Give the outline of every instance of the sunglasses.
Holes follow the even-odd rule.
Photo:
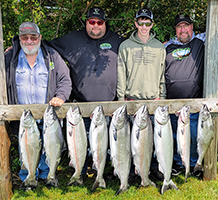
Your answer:
[[[137,24],[140,26],[146,25],[144,26],[149,27],[152,25],[152,22],[147,22],[137,21]]]
[[[103,25],[104,21],[100,21],[88,20],[89,22],[89,24],[94,25],[97,23],[99,26]]]
[[[29,36],[31,37],[25,36],[20,36],[20,38],[22,41],[26,41],[30,38],[31,41],[37,41],[40,36]]]

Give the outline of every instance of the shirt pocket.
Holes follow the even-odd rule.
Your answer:
[[[40,83],[42,86],[42,87],[47,88],[48,82],[48,72],[39,72],[38,74]]]
[[[26,70],[22,70],[24,69],[20,70],[19,69],[17,70],[16,71],[16,82],[17,86],[26,85],[27,81],[27,76],[26,78],[27,74]]]

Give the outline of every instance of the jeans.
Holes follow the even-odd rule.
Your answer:
[[[36,171],[35,176],[36,174],[36,178],[38,181],[39,177],[41,179],[46,179],[50,170],[47,164],[45,163],[46,157],[45,153],[44,153],[40,155],[40,159],[37,170]],[[19,176],[23,182],[25,180],[28,174],[28,171],[23,169],[21,169],[19,173]],[[38,123],[37,122],[38,128],[41,134],[42,146],[43,148],[43,140],[42,131],[43,129],[42,122]],[[21,164],[22,166],[22,161]]]
[[[194,167],[197,162],[198,157],[197,148],[197,130],[199,113],[191,113],[190,116],[190,129],[191,137],[190,154],[190,167]],[[178,118],[176,115],[172,114],[170,116],[172,127],[173,132],[174,148],[174,156],[173,161],[174,159],[174,164],[179,165],[177,166],[182,166],[182,161],[180,156],[177,151],[177,141],[176,136],[177,138],[177,124]]]

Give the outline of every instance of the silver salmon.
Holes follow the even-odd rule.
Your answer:
[[[106,161],[108,144],[108,132],[107,125],[102,106],[97,106],[92,113],[90,119],[91,117],[91,122],[89,132],[89,137],[90,145],[93,161],[93,167],[91,167],[97,171],[97,175],[94,185],[93,183],[92,191],[94,191],[97,187],[106,188],[106,184],[103,175]]]
[[[20,160],[22,164],[21,169],[27,170],[28,171],[28,175],[22,184],[22,187],[33,187],[33,188],[38,186],[38,182],[36,179],[35,175],[39,162],[41,146],[40,132],[39,131],[35,120],[30,110],[24,110],[24,111],[20,119],[19,136],[20,159]]]
[[[67,122],[67,141],[69,154],[70,158],[70,162],[69,165],[73,167],[75,170],[75,172],[70,179],[68,183],[68,186],[73,184],[76,185],[81,185],[83,184],[83,180],[81,176],[81,172],[85,162],[87,151],[87,135],[84,123],[79,107],[75,107],[73,110],[71,106],[68,111],[66,116]]]
[[[159,165],[160,171],[162,171],[164,175],[164,179],[162,188],[161,189],[161,194],[163,194],[169,189],[174,189],[178,190],[177,186],[175,184],[171,179],[171,175],[173,159],[173,136],[171,124],[169,116],[168,107],[167,105],[162,107],[158,106],[154,113],[154,134],[155,154],[156,154]]]
[[[177,150],[181,157],[183,165],[184,165],[186,170],[185,175],[185,181],[186,181],[190,171],[190,144],[191,140],[190,131],[190,107],[188,106],[183,106],[181,110],[177,112],[179,115],[178,119],[177,134]]]
[[[49,105],[46,109],[44,113],[43,122],[43,150],[46,154],[46,163],[49,167],[49,173],[46,180],[46,184],[47,186],[51,186],[58,187],[59,185],[58,180],[55,175],[56,171],[61,159],[61,154],[64,149],[66,146],[63,136],[62,131],[59,120],[53,106]]]
[[[134,120],[131,135],[131,146],[133,161],[135,168],[136,173],[141,177],[141,186],[145,186],[144,187],[149,185],[156,186],[149,178],[149,174],[152,156],[153,148],[153,130],[148,109],[146,105],[142,105],[134,115]]]
[[[212,118],[209,110],[207,106],[207,105],[204,104],[201,109],[199,115],[198,123],[197,136],[197,145],[198,159],[196,164],[194,168],[194,173],[198,171],[202,171],[204,170],[202,164],[202,162],[210,144],[210,143],[214,136],[214,131]]]
[[[117,195],[128,189],[128,178],[130,170],[131,161],[131,157],[130,136],[130,126],[127,117],[127,111],[126,106],[120,106],[112,115],[112,120],[110,126],[109,132],[110,142],[110,148],[112,164],[114,168],[114,174],[118,176],[121,182],[120,189],[116,192],[116,196]]]

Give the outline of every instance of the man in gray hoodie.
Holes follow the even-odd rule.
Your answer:
[[[153,25],[153,16],[152,12],[148,9],[141,9],[137,11],[136,16],[135,25],[137,29],[131,34],[130,38],[121,43],[118,53],[118,66],[117,89],[117,95],[119,101],[130,100],[154,100],[165,99],[165,79],[164,75],[165,67],[165,60],[166,54],[164,45],[159,41],[155,37],[155,33],[150,32]],[[157,162],[154,158],[151,164],[151,174],[155,178],[159,180],[163,180],[163,174],[158,171]],[[150,117],[153,123],[153,116]]]

